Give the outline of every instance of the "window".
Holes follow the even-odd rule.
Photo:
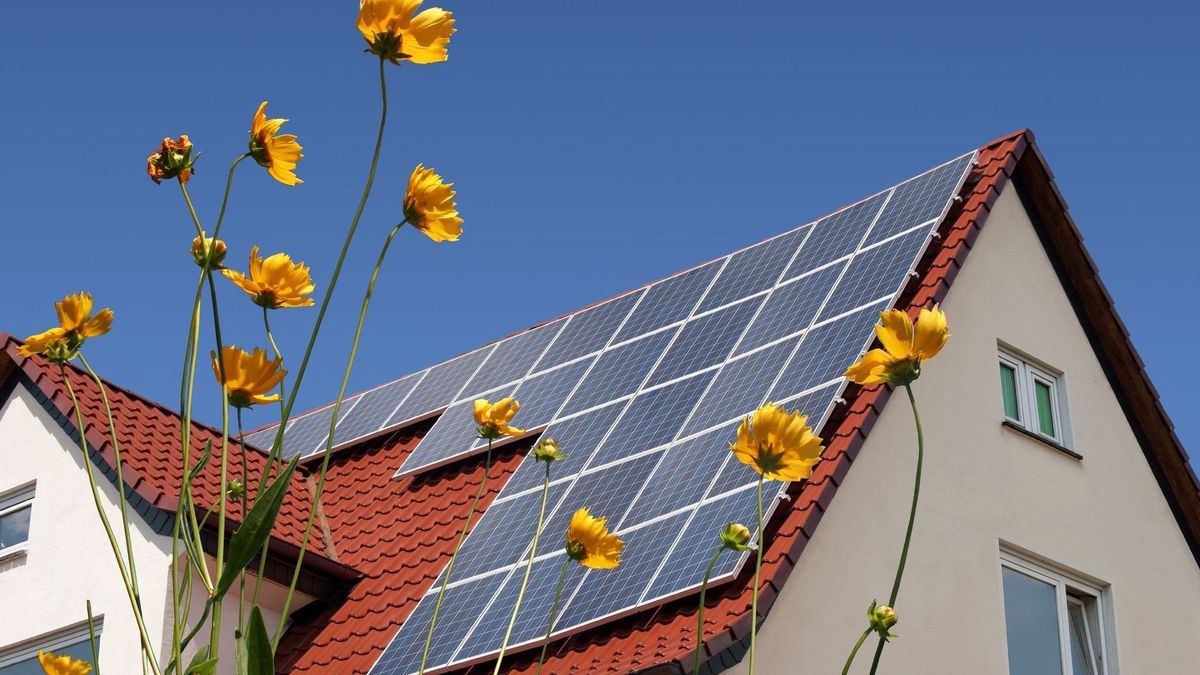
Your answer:
[[[24,551],[29,535],[29,530],[35,487],[32,483],[0,494],[0,559]]]
[[[1004,416],[1008,423],[1060,446],[1067,446],[1067,427],[1065,393],[1061,374],[1055,374],[1051,369],[1034,363],[1007,350],[1002,350],[999,355],[999,372]]]
[[[6,647],[0,647],[0,675],[42,675],[44,671],[39,664],[37,658],[39,650],[70,656],[93,663],[92,648],[87,621],[80,623]],[[100,638],[103,626],[103,616],[96,616],[93,622],[96,635],[96,649],[99,654]]]
[[[1052,570],[1003,551],[1001,556],[1005,621],[1010,675],[1115,675],[1109,671],[1104,630],[1104,594],[1099,588],[1076,577]]]

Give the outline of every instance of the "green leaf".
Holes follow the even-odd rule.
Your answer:
[[[265,489],[246,515],[243,522],[231,539],[226,564],[215,587],[214,597],[221,599],[269,537],[283,500],[289,483],[298,463],[299,454],[289,462],[275,481]]]
[[[212,439],[206,441],[204,451],[199,459],[189,472],[187,473],[186,480],[187,485],[191,485],[197,475],[204,469],[211,457]]]
[[[215,675],[218,659],[208,659],[208,646],[203,646],[199,650],[192,658],[185,672],[188,675]]]
[[[247,675],[274,675],[274,657],[271,642],[259,606],[255,605],[251,611],[245,639],[247,658]]]

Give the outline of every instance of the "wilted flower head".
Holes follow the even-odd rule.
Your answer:
[[[474,401],[474,419],[476,423],[479,437],[488,440],[495,440],[504,436],[515,436],[521,434],[525,430],[508,425],[519,411],[520,403],[511,397],[492,403],[485,399],[478,399]]]
[[[39,650],[38,661],[46,675],[87,675],[92,672],[93,666],[85,661],[74,658],[68,655],[57,655]]]
[[[874,600],[868,609],[868,617],[870,627],[885,639],[897,636],[890,633],[890,628],[897,623],[898,618],[893,608],[886,605],[878,605]]]
[[[930,309],[921,309],[915,325],[906,313],[899,310],[892,310],[880,313],[881,319],[874,329],[884,349],[873,349],[863,356],[859,361],[848,368],[845,374],[851,381],[864,385],[886,382],[898,385],[906,385],[919,377],[922,362],[934,357],[945,344],[949,336],[946,315],[935,305]]]
[[[448,58],[447,48],[451,35],[455,32],[453,14],[440,8],[429,8],[413,17],[414,12],[421,6],[423,0],[361,0],[357,26],[368,45],[368,51],[398,65],[403,59],[416,64],[429,64],[444,61]]]
[[[193,154],[192,143],[187,135],[181,135],[178,140],[164,138],[159,148],[147,157],[147,171],[150,178],[158,185],[163,179],[177,178],[181,184],[186,184],[194,172],[194,164],[199,154]]]
[[[281,127],[287,120],[282,118],[267,119],[265,113],[267,102],[263,100],[253,117],[248,150],[257,163],[264,167],[273,178],[286,185],[293,186],[304,182],[295,175],[294,170],[303,155],[296,136],[291,134],[278,134]]]
[[[718,534],[725,548],[736,551],[745,551],[749,549],[748,544],[751,538],[751,531],[745,526],[738,523],[727,523]]]
[[[194,238],[190,249],[196,264],[203,268],[220,268],[227,252],[225,241],[203,236],[203,230],[202,235]]]
[[[750,415],[745,417],[737,432],[737,438],[729,447],[740,462],[749,466],[768,480],[793,481],[808,477],[819,460],[822,449],[821,440],[807,424],[807,417],[798,411],[788,412],[779,406],[768,402]]]
[[[254,246],[251,250],[247,276],[231,269],[222,269],[222,274],[251,296],[254,303],[269,309],[275,309],[283,307],[295,307],[310,306],[315,303],[310,296],[315,289],[308,267],[302,263],[294,263],[288,254],[277,253],[264,259],[259,254],[259,246]]]
[[[99,336],[110,331],[113,318],[113,313],[111,309],[106,308],[92,315],[93,301],[91,294],[82,292],[69,295],[54,304],[60,325],[41,333],[27,337],[24,343],[19,350],[20,355],[27,357],[36,354],[44,354],[48,360],[58,363],[66,362],[72,359],[88,338]]]
[[[609,533],[605,517],[596,518],[591,516],[587,508],[582,508],[575,512],[569,525],[566,537],[566,551],[568,556],[583,566],[595,569],[612,569],[619,566],[624,543],[617,535]]]
[[[269,403],[279,400],[279,394],[269,394],[286,375],[287,371],[282,369],[282,359],[270,359],[264,349],[256,348],[250,353],[230,345],[223,347],[220,364],[214,351],[211,355],[213,371],[218,383],[222,383],[221,371],[222,365],[224,370],[224,384],[229,403],[238,408],[245,408],[256,404]]]
[[[453,183],[446,183],[433,169],[418,165],[411,174],[403,204],[404,214],[406,221],[436,242],[449,241],[457,241],[462,233],[462,218],[458,216],[457,206],[454,200],[456,193],[453,189]]]
[[[535,461],[544,462],[549,464],[566,459],[566,455],[562,452],[557,442],[551,438],[543,438],[538,444],[534,446],[532,453]]]

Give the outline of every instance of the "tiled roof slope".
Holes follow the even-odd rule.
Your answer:
[[[135,494],[156,509],[174,514],[178,506],[181,434],[181,418],[177,413],[118,386],[105,382],[122,454],[122,472],[125,483]],[[38,356],[26,358],[18,354],[20,342],[7,334],[0,334],[0,382],[19,373],[45,401],[47,407],[70,432],[75,429],[75,412],[57,367]],[[110,440],[108,423],[99,390],[89,374],[70,366],[66,371],[83,410],[86,437],[91,451],[98,452],[107,474],[115,464],[115,454]],[[299,546],[312,501],[310,479],[307,471],[301,470],[294,477],[284,501],[274,534],[287,551]],[[194,482],[194,499],[202,509],[216,504],[219,493],[219,462],[210,461]],[[215,454],[221,447],[221,431],[193,422],[191,437],[191,455],[193,463],[201,456],[206,442],[212,441]],[[255,487],[266,466],[267,457],[251,449],[246,454],[251,489]],[[309,551],[334,556],[315,525]],[[231,476],[240,475],[240,447],[231,439]],[[240,503],[230,501],[227,512],[235,525],[241,520]]]
[[[333,456],[325,507],[340,559],[367,575],[341,604],[294,626],[281,648],[276,664],[281,672],[366,673],[449,560],[456,536],[483,473],[483,457],[477,456],[416,476],[393,480],[394,472],[430,425],[426,423]],[[762,578],[764,587],[759,606],[765,614],[778,593],[888,397],[888,388],[848,389],[846,406],[822,430],[829,446],[811,479],[793,486],[792,498],[768,526]],[[690,669],[695,640],[695,599],[685,597],[556,641],[552,646],[544,673],[625,673],[662,668],[664,673]],[[913,311],[944,296],[989,209],[1028,143],[1024,131],[985,146],[964,190],[962,201],[953,208],[921,266],[925,274],[913,283],[900,303]],[[736,579],[711,593],[705,617],[706,654],[716,669],[723,660],[740,658],[739,644],[748,633],[753,568],[748,568]],[[522,448],[508,450],[494,463],[485,504],[499,492],[531,441]],[[533,650],[511,657],[506,673],[533,673]],[[474,675],[490,672],[493,664],[483,664],[464,671]]]

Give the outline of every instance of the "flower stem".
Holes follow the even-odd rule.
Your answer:
[[[180,180],[179,184],[190,216],[196,229],[197,236],[203,238],[205,235],[196,211],[192,202],[185,183]]]
[[[473,516],[487,484],[492,455],[492,440],[489,438],[482,479],[473,500],[465,522],[458,536],[457,541],[436,599],[422,654],[422,658],[419,668],[419,675],[423,675],[440,608],[446,588],[451,581],[455,563],[463,541],[470,527]]]
[[[237,157],[231,164],[228,173],[221,205],[212,237],[215,241],[218,238],[226,211],[227,206],[235,169],[241,161],[250,156],[249,151]]]
[[[285,622],[299,577],[301,566],[308,544],[318,505],[320,501],[335,440],[335,429],[356,358],[358,348],[374,288],[391,243],[406,221],[402,221],[389,231],[374,267],[363,299],[342,381],[332,411],[325,449],[306,524],[291,581],[283,605],[280,622],[273,643],[276,647],[282,636]]]
[[[703,646],[703,618],[704,614],[706,593],[711,574],[719,557],[725,548],[724,543],[722,543],[712,557],[704,575],[700,592],[698,609],[696,638],[697,642],[695,656],[693,675],[697,675],[700,670]]]
[[[258,485],[255,492],[256,497],[260,494],[266,480],[282,463],[281,444],[277,444],[270,452],[263,470],[260,474]],[[265,546],[259,560],[252,598],[253,604],[258,604],[259,597],[264,576],[267,557]],[[283,357],[271,330],[269,319],[269,309],[263,305],[262,310],[265,333],[274,353],[276,359],[282,361]],[[281,376],[279,386],[279,406],[281,418],[280,423],[281,428],[286,427],[287,420],[286,399],[286,385],[285,378]],[[249,478],[244,469],[243,479],[247,497],[249,499]]]
[[[911,405],[917,436],[918,453],[915,474],[912,502],[904,541],[888,605],[895,608],[896,602],[907,560],[916,516],[920,492],[923,465],[924,449],[923,431],[917,405],[910,385],[903,385]],[[886,641],[881,634],[875,653],[870,671],[871,675],[876,673]]]
[[[872,630],[869,626],[861,635],[854,645],[849,655],[842,671],[842,675],[848,675],[852,663],[861,647],[872,631]]]
[[[88,452],[84,419],[76,394],[67,374],[65,365],[60,363],[59,368],[60,376],[67,390],[76,414],[76,427],[82,452],[82,459],[87,475],[95,506],[111,548],[137,624],[144,658],[148,659],[152,672],[156,675],[161,675],[153,650],[152,643],[150,639],[120,551],[120,547],[109,520],[104,511]]]
[[[572,560],[568,555],[563,563],[557,583],[552,605],[549,615],[547,630],[543,643],[539,658],[537,669],[535,675],[540,675],[542,670],[550,639],[557,617],[557,612],[560,598],[564,585],[566,574]]]
[[[511,635],[517,619],[530,576],[544,519],[550,481],[550,472],[551,462],[546,462],[540,510],[537,523],[533,537],[529,558],[524,574],[523,579],[501,647],[494,666],[493,675],[498,675]]]
[[[238,441],[241,459],[241,479],[242,489],[240,497],[241,507],[241,517],[244,521],[249,509],[248,502],[248,491],[245,484],[248,476],[242,414],[242,408],[238,407],[236,411],[236,418],[238,437]],[[239,576],[238,632],[243,634],[245,625],[245,607],[246,573],[244,568]]]
[[[215,284],[211,268],[205,268],[205,275],[209,288],[217,356],[216,361],[221,383],[222,423],[222,440],[220,478],[218,499],[219,505],[215,567],[216,577],[220,577],[224,566],[228,463],[229,437],[228,389],[225,385],[226,377],[223,355],[223,342]],[[218,654],[221,613],[224,595],[214,598],[212,617],[212,627],[210,643],[210,653]],[[233,170],[237,162],[230,168],[229,181],[232,182]],[[226,200],[228,196],[229,183],[226,185]]]
[[[98,658],[98,654],[92,606],[90,599],[87,599],[86,605],[89,639],[92,658],[92,671],[93,675],[100,675],[100,666]]]
[[[760,472],[756,488],[757,504],[757,533],[756,557],[751,614],[751,641],[749,653],[749,674],[753,675],[755,666],[758,615],[757,611],[764,543],[762,489],[764,478]]]

